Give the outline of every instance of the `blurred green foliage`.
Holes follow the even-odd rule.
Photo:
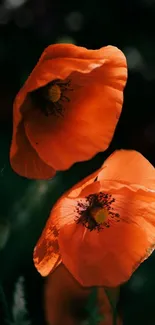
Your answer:
[[[8,0],[5,6],[6,1],[0,1],[0,65],[1,69],[0,80],[0,196],[1,207],[0,212],[0,277],[3,288],[1,297],[6,295],[9,311],[12,305],[15,284],[22,274],[25,280],[24,285],[25,296],[32,325],[44,324],[42,293],[44,281],[36,271],[33,265],[32,258],[33,248],[42,231],[52,206],[61,194],[75,183],[99,167],[107,156],[116,148],[131,148],[140,151],[155,167],[155,120],[154,99],[155,77],[154,51],[155,47],[154,34],[155,1],[140,0],[96,1],[55,1],[48,0],[14,1]],[[90,48],[97,48],[109,44],[116,45],[124,51],[127,57],[129,69],[129,77],[125,93],[125,100],[122,114],[111,145],[107,152],[98,155],[91,161],[75,165],[68,171],[58,174],[55,179],[44,182],[31,181],[18,176],[11,169],[9,162],[9,151],[12,129],[12,106],[14,97],[36,63],[43,49],[49,44],[64,41],[70,42]],[[121,298],[118,306],[122,312],[124,325],[155,325],[154,311],[155,305],[155,253],[140,266],[128,283],[121,287]]]

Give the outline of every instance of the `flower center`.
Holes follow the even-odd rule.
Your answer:
[[[43,114],[47,116],[52,115],[59,116],[63,117],[64,113],[64,109],[63,104],[65,102],[70,102],[70,98],[64,93],[74,90],[70,87],[71,83],[71,80],[67,80],[65,81],[58,79],[51,82],[45,86],[38,89],[32,92],[31,93],[31,97],[37,107],[39,107]]]
[[[98,192],[100,193],[92,194],[86,197],[86,199],[85,203],[79,199],[76,209],[77,214],[76,217],[75,221],[77,224],[81,224],[91,231],[95,229],[99,231],[104,228],[108,228],[115,223],[120,221],[120,217],[118,213],[115,213],[113,208],[112,205],[115,201],[111,194],[106,194],[102,192]]]
[[[94,208],[94,210],[92,210],[91,214],[92,216],[98,224],[103,224],[108,218],[109,214],[108,210],[107,210],[103,208]]]
[[[53,84],[50,88],[49,86],[48,94],[49,100],[53,102],[54,103],[58,102],[60,100],[61,96],[61,89],[59,85],[55,84]]]

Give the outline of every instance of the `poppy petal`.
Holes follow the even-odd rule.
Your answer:
[[[20,175],[32,179],[48,179],[54,176],[56,172],[51,167],[46,164],[40,159],[38,155],[32,147],[27,138],[25,133],[24,126],[22,120],[22,115],[20,111],[15,109],[20,106],[24,100],[24,93],[21,89],[19,96],[17,96],[14,103],[13,112],[13,133],[11,146],[10,151],[10,162],[12,169]],[[23,109],[25,112],[25,107],[27,104],[31,108],[31,104],[27,97]]]
[[[88,50],[88,49],[70,44],[56,44],[47,47],[42,54],[37,64],[30,75],[25,84],[23,88],[25,90],[25,94],[38,88],[44,86],[48,83],[55,79],[64,79],[68,77],[73,71],[78,71],[82,73],[88,73],[94,69],[102,65],[107,61],[107,62],[111,61],[115,66],[116,57],[121,68],[122,65],[126,67],[126,60],[124,54],[117,48],[113,46],[109,46],[103,47],[98,50]],[[126,74],[125,75],[125,82],[127,77]]]
[[[75,222],[75,215],[70,211],[75,210],[77,202],[73,198],[83,195],[83,200],[81,197],[81,201],[85,202],[84,196],[89,189],[90,191],[90,184],[95,184],[98,182],[94,182],[98,173],[98,170],[85,179],[79,182],[78,185],[73,186],[72,191],[67,191],[58,201],[52,210],[52,219],[50,216],[38,242],[36,245],[34,252],[34,260],[35,266],[40,274],[45,277],[49,272],[55,268],[53,261],[53,257],[51,257],[51,242],[53,239],[53,227],[55,227],[58,232],[66,223],[70,224]],[[59,206],[63,214],[63,209],[65,210],[65,214],[63,219],[57,213],[57,206]],[[41,253],[39,252],[41,247]],[[91,189],[92,192],[92,186]],[[50,247],[50,249],[47,248]]]
[[[78,184],[61,197],[52,210],[49,221],[45,228],[45,233],[48,233],[51,220],[56,226],[59,231],[59,244],[62,261],[72,274],[82,285],[87,286],[99,285],[116,286],[128,280],[134,271],[143,260],[148,257],[154,249],[155,239],[154,231],[155,229],[155,198],[154,169],[146,159],[140,153],[133,151],[120,150],[115,152],[106,161],[101,169]],[[99,191],[111,194],[114,199],[113,206],[114,213],[118,214],[120,223],[115,222],[119,219],[110,219],[110,227],[103,226],[102,231],[98,232],[95,230],[91,231],[84,227],[84,225],[76,222],[79,215],[78,207],[88,204],[87,196],[94,193],[93,191],[95,183],[100,185]],[[130,169],[125,169],[128,162]],[[113,157],[116,165],[111,162]],[[83,194],[87,195],[84,198]],[[43,233],[42,237],[46,236]],[[127,155],[128,159],[124,156]]]
[[[36,108],[32,111],[28,111],[24,122],[26,134],[31,144],[43,161],[57,170],[63,170],[67,169],[76,162],[90,159],[100,151],[106,150],[112,139],[118,120],[120,116],[123,102],[123,91],[126,81],[127,76],[126,61],[122,52],[113,47],[99,49],[103,56],[103,61],[83,60],[79,59],[74,61],[69,58],[67,67],[64,60],[59,64],[54,63],[54,68],[43,66],[47,64],[46,60],[37,71],[44,82],[51,81],[51,71],[55,74],[56,80],[56,65],[61,76],[57,74],[57,78],[66,78],[69,74],[73,84],[73,90],[69,96],[70,102],[63,104],[64,110],[64,117],[60,118],[49,116],[44,116],[40,110]],[[41,81],[37,79],[37,88],[41,85]],[[49,65],[53,64],[50,60]]]
[[[10,152],[10,161],[12,169],[16,172],[21,176],[27,177],[33,179],[48,179],[55,175],[55,173],[54,169],[46,164],[41,160],[36,152],[32,147],[29,142],[25,134],[24,125],[20,123],[17,130],[16,136],[14,136],[12,140],[12,144]]]
[[[109,228],[104,227],[104,229],[99,232],[95,231],[90,232],[81,225],[72,224],[64,226],[60,231],[59,236],[59,244],[63,262],[68,269],[76,279],[84,286],[91,286],[95,285],[100,286],[104,285],[114,287],[128,280],[134,271],[145,258],[147,258],[154,248],[155,242],[155,191],[154,193],[154,199],[151,193],[151,201],[148,202],[148,192],[144,192],[143,195],[138,195],[128,189],[126,189],[125,197],[118,192],[115,196],[114,211],[120,214],[120,222],[113,222]],[[63,210],[63,217],[65,213]]]
[[[34,250],[33,257],[34,264],[38,271],[42,276],[46,276],[50,273],[51,269],[54,270],[61,262],[61,258],[59,249],[58,238],[58,231],[56,227],[53,223],[48,221],[48,229],[47,233],[44,229],[43,234],[43,235],[39,240]]]
[[[106,186],[106,182],[111,180],[119,183],[125,185],[133,186],[133,184],[137,184],[139,188],[140,186],[149,187],[155,189],[155,169],[143,155],[136,151],[132,150],[119,150],[111,154],[109,158],[105,162],[103,165],[104,168],[101,171],[98,176],[98,180],[100,180],[101,184]]]
[[[72,276],[64,266],[62,263],[57,269],[48,276],[45,285],[45,314],[48,324],[62,324],[63,319],[63,324],[70,325],[70,324],[74,325],[86,318],[85,309],[88,303],[89,295],[91,294],[92,288],[85,288],[80,285]],[[92,312],[92,307],[94,310],[97,306],[96,316],[103,317],[103,321],[100,322],[100,325],[113,325],[113,311],[110,303],[108,298],[109,297],[115,309],[119,296],[119,292],[118,288],[109,288],[105,290],[102,286],[101,288],[97,288],[97,297],[96,301],[89,307],[88,314]],[[121,324],[118,320],[117,325]],[[107,296],[106,292],[108,292],[108,297]]]
[[[33,179],[48,179],[55,175],[55,172],[53,168],[45,164],[39,157],[36,152],[32,147],[29,142],[25,134],[24,127],[22,123],[21,123],[18,128],[17,132],[16,137],[13,138],[12,143],[10,154],[10,161],[12,169],[16,172],[21,176],[27,177]]]
[[[40,64],[37,65],[32,72],[27,81],[25,85],[25,89],[27,93],[35,90],[46,85],[50,82],[57,79],[61,79],[63,80],[67,78],[71,74],[75,71],[79,72],[80,73],[90,73],[93,69],[101,66],[105,63],[105,59],[86,59],[66,58],[58,58],[54,59],[49,59],[45,60]]]
[[[68,271],[63,264],[60,264],[57,269],[48,276],[45,285],[45,315],[49,325],[58,324],[72,325],[77,324],[76,314],[79,312],[82,312],[87,302],[87,299],[90,293],[91,289],[83,288],[72,276]],[[77,308],[77,313],[76,311]]]
[[[59,58],[73,58],[89,60],[92,59],[101,59],[103,58],[103,54],[102,51],[104,50],[104,55],[108,60],[110,53],[111,55],[111,47],[115,50],[117,50],[117,48],[115,47],[109,46],[103,47],[101,52],[101,49],[97,50],[91,50],[84,47],[77,46],[73,44],[70,44],[63,43],[59,44],[54,44],[50,45],[45,49],[40,58],[39,63],[40,63],[44,60]]]
[[[68,198],[77,198],[78,196],[82,197],[86,196],[85,189],[87,192],[89,186],[96,185],[93,183],[96,183],[98,179],[98,174],[100,173],[101,169],[101,168],[99,169],[90,175],[79,182],[75,185],[66,193],[65,192],[65,196],[68,196]]]
[[[81,63],[86,66],[86,71],[89,72],[94,68],[94,64],[98,65],[103,64],[103,50],[107,53],[107,59],[108,57],[108,48],[112,48],[109,46],[106,51],[105,48],[98,50],[94,50],[90,51],[85,48],[79,47],[72,44],[55,44],[47,47],[43,52],[38,62],[28,78],[23,86],[17,95],[14,104],[14,120],[19,123],[21,118],[20,114],[20,110],[25,100],[27,101],[27,97],[28,93],[40,87],[42,87],[53,80],[58,78],[63,79],[67,77],[69,72],[67,72],[67,68],[65,68],[68,62],[69,57],[71,60],[71,64],[72,68],[70,67],[70,71],[75,70],[76,63],[76,59],[81,59]],[[54,58],[54,64],[50,63]],[[90,61],[89,62],[87,61],[85,65],[85,59]],[[96,60],[91,63],[91,59]],[[29,108],[30,103],[26,103]],[[83,65],[80,70],[82,73],[81,69],[85,67]],[[113,47],[113,49],[118,50],[117,48]],[[66,61],[65,60],[63,64],[64,57]],[[102,60],[102,61],[95,61],[97,60]],[[51,64],[52,67],[48,65]],[[88,68],[89,65],[90,71]]]
[[[50,216],[47,222],[39,240],[34,250],[34,262],[37,269],[41,274],[41,275],[45,276],[50,273],[51,269],[52,271],[54,267],[53,258],[53,251],[54,253],[54,259],[55,257],[55,253],[58,249],[58,235],[61,227],[62,227],[66,224],[74,224],[75,222],[75,213],[72,212],[75,211],[76,207],[77,201],[73,199],[67,198],[63,196],[63,200],[59,200],[52,210],[52,219]],[[57,211],[57,207],[58,205],[61,211],[63,215],[64,212],[64,218],[60,218],[62,217],[57,214],[58,210]],[[84,198],[80,200],[84,202],[86,202]],[[53,244],[53,249],[52,247]],[[59,254],[60,256],[60,251]]]

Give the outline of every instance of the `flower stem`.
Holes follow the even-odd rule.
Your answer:
[[[113,303],[113,299],[112,299],[108,289],[106,288],[105,287],[105,292],[106,294],[112,309],[113,317],[113,325],[117,325],[117,310],[115,304]]]

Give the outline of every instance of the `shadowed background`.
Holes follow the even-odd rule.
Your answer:
[[[32,251],[44,225],[52,205],[63,192],[73,184],[99,167],[107,156],[116,148],[131,148],[140,151],[155,167],[155,111],[154,107],[155,91],[155,45],[154,36],[155,14],[155,0],[111,0],[107,1],[99,0],[92,1],[88,0],[68,1],[59,0],[55,1],[49,0],[2,0],[0,4],[0,186],[0,277],[7,300],[9,310],[13,312],[15,325],[44,325],[44,316],[42,310],[42,296],[43,280],[34,269],[32,261]],[[11,169],[9,163],[9,150],[12,128],[12,102],[19,89],[36,63],[41,53],[50,43],[67,42],[95,49],[109,44],[117,46],[124,52],[127,58],[129,73],[128,82],[125,91],[125,98],[123,111],[111,145],[107,152],[98,155],[91,161],[75,165],[68,171],[60,174],[53,180],[45,181],[30,181],[16,175]],[[122,287],[120,305],[123,315],[124,325],[132,324],[141,325],[146,324],[155,325],[155,253],[150,258],[140,266],[127,284]],[[20,316],[16,309],[19,309],[18,292],[17,299],[18,308],[13,307],[16,301],[15,294],[17,290],[16,282],[22,282],[27,308],[27,314]]]

